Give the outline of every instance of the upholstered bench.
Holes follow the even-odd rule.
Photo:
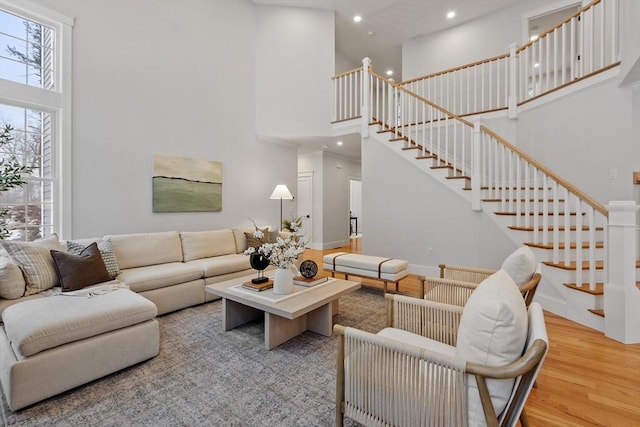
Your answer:
[[[157,310],[153,303],[132,291],[116,284],[85,288],[74,293],[62,294],[21,302],[6,308],[2,314],[3,324],[0,330],[0,378],[10,409],[16,410],[155,356],[159,353],[159,326],[155,318]]]
[[[374,256],[340,252],[325,255],[323,259],[323,267],[325,271],[330,271],[334,278],[336,272],[345,273],[345,279],[348,279],[349,274],[361,277],[369,278],[383,281],[384,285],[384,293],[387,293],[387,282],[395,283],[395,290],[398,291],[398,282],[408,275],[408,262],[403,260]]]

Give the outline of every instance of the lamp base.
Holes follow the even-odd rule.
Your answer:
[[[267,277],[259,277],[251,280],[252,283],[255,284],[259,284],[267,282],[270,279]]]

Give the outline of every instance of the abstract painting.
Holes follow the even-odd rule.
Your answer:
[[[153,212],[220,212],[222,208],[222,163],[218,162],[154,154],[153,161]]]

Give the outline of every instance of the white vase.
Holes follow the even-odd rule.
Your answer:
[[[294,292],[293,275],[291,268],[287,267],[288,268],[276,268],[274,279],[273,293],[278,295],[282,295],[289,294]]]

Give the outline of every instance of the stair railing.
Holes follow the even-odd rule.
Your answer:
[[[595,0],[562,22],[521,46],[511,45],[508,53],[403,82],[401,86],[460,116],[484,113],[508,109],[511,117],[517,116],[517,107],[537,98],[619,65],[618,14],[617,0]]]
[[[597,263],[596,250],[602,247],[607,238],[607,209],[599,203],[521,150],[479,122],[472,123],[456,115],[374,72],[367,57],[362,68],[334,77],[337,96],[336,118],[340,121],[361,117],[371,124],[379,125],[379,132],[390,132],[390,141],[401,143],[403,150],[413,150],[417,159],[432,159],[433,168],[449,169],[448,178],[471,179],[471,209],[481,210],[482,200],[499,201],[499,212],[516,217],[512,228],[530,231],[531,243],[552,247],[553,264],[576,271],[576,286],[595,290],[597,286],[596,270],[605,270],[606,259]],[[602,241],[598,240],[597,235],[602,233]]]
[[[597,278],[596,271],[603,270],[607,264],[606,253],[597,258],[596,251],[604,247],[607,237],[608,210],[604,206],[515,146],[497,134],[478,122],[476,126],[480,128],[481,139],[479,148],[481,185],[486,189],[486,197],[499,202],[499,211],[516,215],[513,228],[531,232],[531,243],[552,248],[552,263],[567,269],[575,265],[575,278],[577,287],[586,287],[592,291],[596,289]],[[571,250],[575,245],[575,256],[571,257]],[[602,241],[597,238],[600,233]]]

